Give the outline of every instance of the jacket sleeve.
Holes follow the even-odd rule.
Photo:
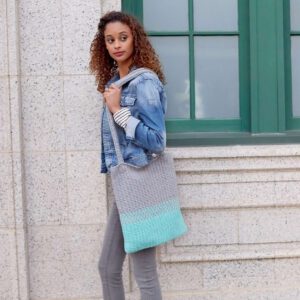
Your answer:
[[[128,120],[125,131],[126,133],[126,138],[130,140],[135,144],[148,150],[155,153],[161,153],[164,149],[166,145],[166,135],[164,114],[165,112],[160,95],[163,88],[159,86],[154,80],[149,78],[138,83],[136,90],[137,94],[136,105],[138,112],[138,117],[130,116]]]

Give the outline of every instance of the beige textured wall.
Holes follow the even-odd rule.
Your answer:
[[[99,172],[99,116],[100,102],[95,91],[94,80],[87,70],[89,46],[99,17],[107,10],[120,8],[120,1],[98,0],[53,0],[0,0],[0,289],[0,300],[32,300],[69,299],[84,300],[101,299],[101,288],[97,265],[111,194],[111,186]],[[186,148],[168,149],[174,153],[183,210],[189,229],[189,234],[158,248],[158,266],[164,299],[182,300],[235,299],[300,299],[300,174],[300,145],[282,145],[278,146],[243,146]],[[130,300],[139,298],[128,258],[124,269],[125,287]]]
[[[28,299],[27,278],[26,228],[24,221],[23,192],[23,180],[21,156],[20,126],[19,85],[18,50],[16,14],[16,9],[14,1],[6,1],[2,0],[0,3],[0,175],[0,275],[0,299]]]
[[[0,299],[24,299],[83,298],[100,297],[101,293],[97,264],[102,236],[107,214],[105,177],[99,173],[99,109],[101,105],[94,86],[94,79],[88,72],[89,46],[96,28],[97,22],[104,9],[118,8],[118,4],[106,1],[43,1],[39,0],[25,1],[4,1],[0,1],[0,101],[0,149],[1,153],[0,206]]]

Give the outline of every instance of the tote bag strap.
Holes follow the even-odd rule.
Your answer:
[[[117,158],[117,164],[120,164],[124,162],[123,156],[122,155],[118,138],[114,120],[113,119],[112,115],[108,108],[106,106],[106,111],[110,130],[111,132]],[[140,75],[146,72],[151,72],[155,74],[153,71],[147,68],[139,68],[134,70],[114,83],[114,84],[120,88],[121,87],[126,83]]]

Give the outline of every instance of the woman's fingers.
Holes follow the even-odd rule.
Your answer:
[[[118,92],[122,91],[121,90],[121,88],[120,88],[114,84],[111,84],[109,88],[109,91]]]
[[[113,113],[116,111],[118,111],[120,108],[120,103],[121,89],[115,85],[110,85],[110,87],[109,88],[105,88],[105,90],[103,94],[105,101],[106,105],[107,105],[109,110]]]
[[[117,89],[119,88],[117,87],[114,83],[110,85],[110,88]]]

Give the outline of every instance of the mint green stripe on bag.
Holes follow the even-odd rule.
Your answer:
[[[124,239],[125,247],[127,253],[135,252],[139,250],[157,245],[164,243],[181,235],[186,232],[186,226],[182,218],[181,213],[179,209],[174,209],[152,216],[147,219],[139,221],[135,223],[123,223],[122,228],[123,234],[126,238]]]

